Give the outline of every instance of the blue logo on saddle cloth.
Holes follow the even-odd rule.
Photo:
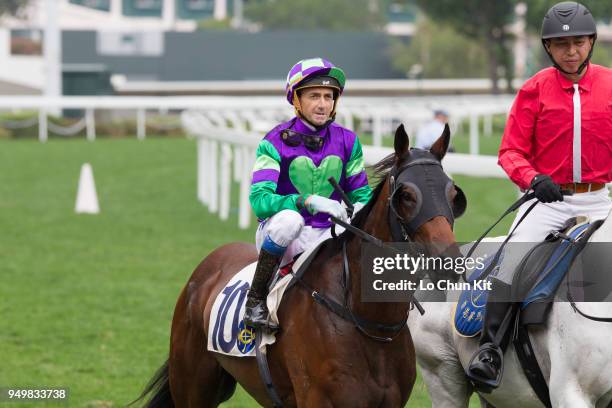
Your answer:
[[[462,336],[471,337],[478,335],[482,329],[489,291],[475,287],[472,284],[471,288],[462,292],[456,306],[454,318],[454,325],[457,332]],[[538,299],[546,298],[554,293],[570,266],[575,249],[565,252],[570,242],[563,240],[554,251],[543,270],[546,274],[540,277],[537,283],[529,292],[520,307],[524,308]],[[468,283],[477,280],[487,270],[494,256],[490,256],[486,259],[482,268],[475,270],[469,278]],[[569,233],[570,237],[575,238],[587,229],[590,224],[584,224],[577,227]],[[486,279],[488,280],[496,274],[503,258],[503,252],[500,260]]]
[[[471,284],[469,289],[463,290],[456,305],[454,320],[455,329],[460,335],[468,337],[476,336],[481,331],[484,319],[484,315],[489,292],[486,288],[487,285],[475,285]],[[468,279],[468,283],[472,283],[480,278],[487,269],[491,266],[494,256],[489,256],[484,261],[482,267],[474,270]],[[485,280],[489,281],[491,277],[496,275],[502,256],[500,260]]]

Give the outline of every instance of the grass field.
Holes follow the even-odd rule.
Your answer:
[[[0,287],[0,387],[70,387],[70,407],[106,408],[123,406],[136,397],[150,377],[167,356],[170,322],[177,295],[198,262],[212,249],[229,241],[253,241],[254,227],[244,231],[237,229],[236,207],[229,222],[221,222],[196,200],[196,142],[184,139],[106,140],[91,143],[81,140],[53,140],[43,145],[33,140],[0,141],[0,276],[2,280]],[[468,213],[456,225],[459,240],[473,239],[517,196],[514,188],[506,181],[456,177],[469,198]],[[80,167],[85,162],[92,163],[101,209],[100,215],[76,215],[73,210]],[[419,379],[409,405],[422,408],[430,405],[424,386]],[[226,407],[256,406],[240,389]],[[19,407],[35,406],[22,403],[4,405]],[[503,234],[509,220],[498,231]]]

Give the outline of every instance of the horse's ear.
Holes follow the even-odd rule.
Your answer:
[[[403,124],[400,124],[395,133],[394,146],[395,153],[397,158],[403,157],[405,153],[409,150],[409,138],[404,128]]]
[[[445,155],[448,149],[450,140],[450,130],[448,124],[445,124],[445,126],[441,136],[437,139],[435,143],[431,146],[430,151],[436,158],[441,161]]]

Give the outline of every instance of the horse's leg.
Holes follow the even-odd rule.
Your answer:
[[[587,324],[588,320],[578,317],[572,320],[568,319],[576,315],[568,302],[555,302],[548,322],[547,345],[550,361],[550,374],[549,387],[552,406],[556,408],[583,408],[595,406],[593,384],[603,367],[598,363],[608,356],[606,340],[598,345],[597,342],[589,344],[589,340],[585,340],[585,336],[588,332],[593,336],[593,329]]]
[[[427,365],[426,363],[420,362],[422,376],[427,386],[428,392],[432,402],[432,408],[447,408],[469,407],[469,399],[472,392],[469,384],[466,379],[462,368],[458,361],[454,362],[450,362],[438,360],[436,364]]]
[[[201,408],[216,407],[222,402],[230,398],[235,390],[236,382],[219,364],[213,354],[206,350],[206,338],[201,326],[201,318],[192,319],[188,311],[189,305],[186,299],[187,290],[185,288],[178,300],[173,321],[169,365],[170,386],[173,399],[177,408]]]
[[[552,378],[551,379],[550,393],[552,406],[556,408],[591,408],[595,407],[595,402],[574,382],[561,384]]]
[[[452,311],[453,304],[449,302],[444,303],[422,302],[427,312],[424,317],[412,312],[409,316],[408,324],[411,330],[421,372],[434,408],[457,407],[467,407],[472,393],[471,385],[467,381],[452,339],[452,331],[449,321]]]

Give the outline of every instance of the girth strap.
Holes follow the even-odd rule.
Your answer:
[[[552,407],[549,393],[549,389],[534,352],[531,342],[527,327],[519,324],[517,328],[516,335],[514,342],[515,349],[524,373],[529,383],[539,399],[547,408]]]

